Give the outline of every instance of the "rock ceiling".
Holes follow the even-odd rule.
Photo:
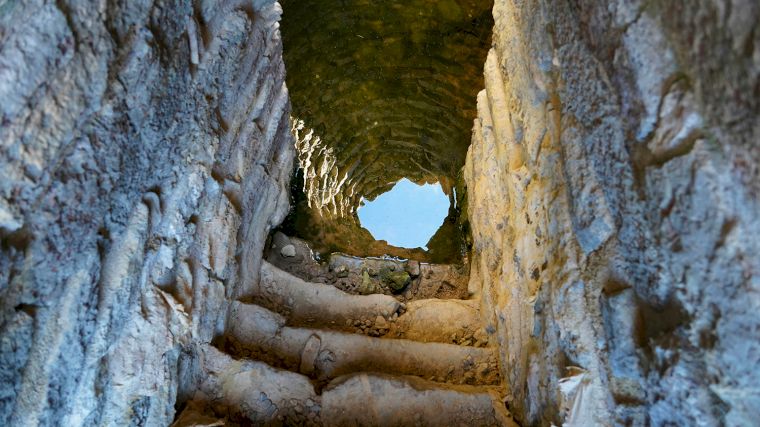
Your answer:
[[[482,67],[491,39],[491,1],[467,0],[385,2],[354,0],[327,3],[315,0],[284,0],[282,28],[288,84],[293,106],[293,117],[304,121],[299,135],[299,157],[304,168],[306,197],[312,210],[320,210],[320,216],[343,218],[355,222],[355,209],[362,197],[371,199],[390,189],[394,182],[405,177],[417,182],[441,181],[448,193],[464,161],[475,116],[476,94],[483,88]]]

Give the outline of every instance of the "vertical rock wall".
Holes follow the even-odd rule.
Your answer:
[[[186,373],[177,368],[185,345],[210,341],[224,323],[225,302],[243,294],[257,281],[261,252],[268,230],[282,219],[288,209],[287,186],[294,156],[289,128],[289,106],[278,25],[281,9],[273,0],[151,1],[0,1],[0,325],[0,424],[15,426],[52,425],[169,425],[173,417],[178,384]]]
[[[755,2],[736,0],[681,2],[583,1],[527,2],[496,0],[494,11],[495,22],[494,44],[485,67],[486,89],[478,97],[478,113],[465,171],[473,242],[472,289],[481,289],[499,337],[503,373],[508,382],[510,410],[527,425],[700,425],[753,425],[760,416],[760,373],[760,256],[759,184],[760,92],[760,8]]]

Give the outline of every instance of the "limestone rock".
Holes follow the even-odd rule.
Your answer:
[[[405,288],[409,284],[411,280],[409,273],[405,271],[387,271],[382,274],[383,279],[394,292],[399,292]]]
[[[754,425],[760,408],[760,322],[757,299],[760,265],[760,157],[759,153],[760,6],[751,1],[646,2],[638,0],[440,2],[433,8],[375,6],[384,19],[368,26],[344,25],[330,14],[355,14],[340,1],[325,5],[319,18],[331,23],[297,35],[307,39],[307,64],[291,72],[306,104],[362,106],[351,114],[335,114],[332,108],[312,108],[324,123],[292,122],[278,22],[283,9],[274,1],[104,1],[0,1],[0,378],[0,425],[171,425],[176,408],[188,403],[176,423],[218,425],[217,412],[256,424],[317,424],[330,421],[419,424],[424,416],[442,422],[503,423],[504,402],[487,393],[364,374],[342,377],[320,397],[306,376],[226,355],[208,344],[222,331],[239,332],[238,338],[324,380],[381,364],[384,371],[428,376],[431,381],[483,382],[511,392],[505,399],[521,425]],[[451,192],[471,134],[457,205],[468,218],[471,270],[383,259],[345,259],[346,277],[363,295],[402,289],[404,294],[358,296],[275,272],[261,259],[268,233],[287,215],[294,148],[311,182],[304,182],[305,199],[330,218],[312,227],[324,241],[361,241],[350,249],[375,253],[388,246],[369,242],[357,224],[332,220],[351,217],[360,197],[373,197],[402,174],[417,180],[439,180]],[[439,302],[412,305],[404,319],[399,299],[468,297],[479,305],[459,308],[487,324],[434,311]],[[318,345],[312,337],[335,324],[371,332],[386,321],[394,333],[430,342],[409,342],[332,331]],[[243,322],[232,322],[241,298],[257,298],[290,316],[254,313]],[[378,69],[370,45],[386,48],[388,64],[425,49],[419,66]],[[422,24],[383,38],[364,39],[414,19]],[[392,151],[393,172],[368,147]],[[473,22],[489,22],[494,16],[494,34],[470,30]],[[327,46],[358,47],[331,50],[344,58],[313,57]],[[324,75],[326,69],[354,79],[344,85]],[[424,252],[395,249],[392,255],[427,257]],[[371,400],[376,411],[350,412]],[[315,8],[292,0],[309,18]],[[344,88],[337,92],[320,90],[318,82]],[[471,49],[456,48],[456,37],[465,37]],[[484,66],[461,56],[486,55]],[[380,390],[369,400],[356,390]],[[386,85],[361,80],[379,75]],[[313,21],[293,19],[291,29]],[[342,152],[327,149],[329,144],[344,144]],[[333,420],[318,419],[326,407]],[[426,334],[425,326],[448,325]],[[436,362],[423,358],[432,347]]]
[[[319,353],[321,342],[318,336],[312,335],[307,341],[301,353],[300,364],[300,372],[306,375],[311,375],[315,369],[315,362]]]
[[[378,315],[375,320],[374,324],[375,328],[380,329],[388,329],[389,325],[386,319],[382,316]]]
[[[358,293],[362,295],[367,295],[372,294],[377,292],[377,288],[374,281],[370,277],[369,273],[366,270],[362,272],[360,285],[357,289]]]
[[[348,268],[344,265],[339,265],[334,271],[337,277],[340,278],[344,278],[349,276],[349,272]]]
[[[281,249],[280,252],[283,257],[287,257],[291,258],[296,256],[296,249],[294,245],[290,244],[288,244]]]
[[[751,30],[760,17],[760,8],[750,2],[695,2],[685,9],[672,4],[635,1],[537,2],[495,1],[493,47],[484,66],[485,90],[478,95],[478,114],[464,172],[469,223],[472,231],[471,290],[483,298],[485,312],[492,312],[496,340],[504,356],[502,370],[511,391],[510,408],[522,425],[749,425],[757,422],[760,395],[753,391],[760,380],[760,316],[748,295],[758,282],[760,235],[758,191],[758,153],[760,102],[756,96],[760,64],[760,35]],[[568,374],[563,367],[575,365],[582,374]]]
[[[184,346],[210,341],[224,321],[226,299],[245,294],[258,279],[261,250],[272,225],[280,222],[288,210],[288,190],[294,152],[288,121],[290,112],[278,26],[280,7],[275,1],[209,2],[99,2],[80,1],[48,2],[33,0],[0,4],[0,255],[0,425],[171,425],[176,404],[188,399],[182,384],[193,373]]]
[[[413,279],[419,276],[421,272],[420,269],[420,262],[415,260],[410,260],[407,264],[405,268],[405,269]]]

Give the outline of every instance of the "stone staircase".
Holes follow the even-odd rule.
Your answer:
[[[512,426],[513,422],[502,401],[498,386],[500,382],[496,349],[487,345],[488,340],[480,319],[477,301],[449,299],[421,299],[402,303],[394,296],[381,294],[353,295],[328,284],[307,282],[264,261],[259,286],[248,300],[230,303],[225,332],[213,345],[198,347],[192,371],[200,373],[191,382],[195,391],[174,426],[251,425],[377,426],[429,425]]]

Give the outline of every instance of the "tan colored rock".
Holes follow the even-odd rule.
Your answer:
[[[482,322],[478,307],[480,302],[476,301],[444,300],[429,299],[409,302],[405,306],[406,312],[398,317],[391,325],[387,337],[402,338],[425,342],[434,342],[457,343],[462,342],[456,337],[472,336],[482,330]]]
[[[443,377],[447,382],[487,385],[497,384],[499,378],[495,352],[490,349],[435,343],[427,343],[398,339],[380,339],[349,333],[288,327],[285,318],[256,305],[234,303],[230,309],[227,335],[237,345],[248,350],[254,355],[273,363],[280,361],[287,367],[298,367],[301,362],[301,355],[314,335],[320,339],[320,353],[315,364],[315,378],[322,380],[331,379],[346,374],[367,371],[419,376],[425,378]],[[481,363],[492,367],[489,371],[476,372],[475,367]]]
[[[307,341],[301,353],[299,372],[300,372],[306,375],[310,375],[314,373],[316,360],[321,347],[321,341],[317,335],[312,335]]]
[[[322,417],[331,425],[340,426],[371,425],[423,425],[427,426],[466,425],[516,427],[497,394],[488,389],[461,386],[455,387],[426,382],[417,378],[399,378],[362,374],[338,379],[330,384],[322,399],[323,405]]]
[[[225,415],[225,418],[235,420],[244,419],[256,424],[270,424],[283,421],[294,424],[304,424],[306,416],[304,412],[307,401],[320,401],[308,378],[302,375],[273,368],[261,362],[249,361],[238,361],[210,346],[200,346],[198,352],[200,374],[191,406],[197,413],[199,405],[202,413],[212,411]]]
[[[354,295],[348,294],[332,286],[322,284],[306,282],[279,269],[264,261],[261,271],[261,279],[258,292],[252,296],[253,300],[269,308],[287,314],[289,321],[293,324],[315,326],[339,327],[345,323],[347,319],[373,319],[378,315],[388,318],[402,307],[401,303],[389,296],[376,294],[372,295]]]
[[[373,326],[378,329],[388,329],[389,325],[387,321],[384,317],[379,315],[376,318]]]
[[[755,95],[760,62],[747,60],[760,54],[756,36],[748,36],[760,16],[760,9],[745,2],[694,3],[688,8],[635,1],[526,3],[508,0],[495,2],[493,44],[484,68],[485,90],[477,96],[478,114],[464,171],[469,223],[472,231],[471,294],[481,299],[485,325],[498,337],[503,373],[510,391],[510,408],[523,425],[548,425],[561,419],[566,425],[610,425],[753,424],[760,397],[747,391],[755,387],[760,356],[759,344],[757,311],[748,298],[737,300],[730,295],[746,295],[746,284],[757,279],[738,260],[758,257],[757,218],[759,181],[753,178],[759,159],[751,148],[760,137],[756,124],[760,111]],[[570,375],[562,368],[573,363],[584,375]],[[711,372],[721,372],[720,386],[707,379]],[[683,400],[683,389],[687,391],[694,405]],[[668,330],[655,328],[671,318]],[[719,406],[711,396],[720,389]]]

